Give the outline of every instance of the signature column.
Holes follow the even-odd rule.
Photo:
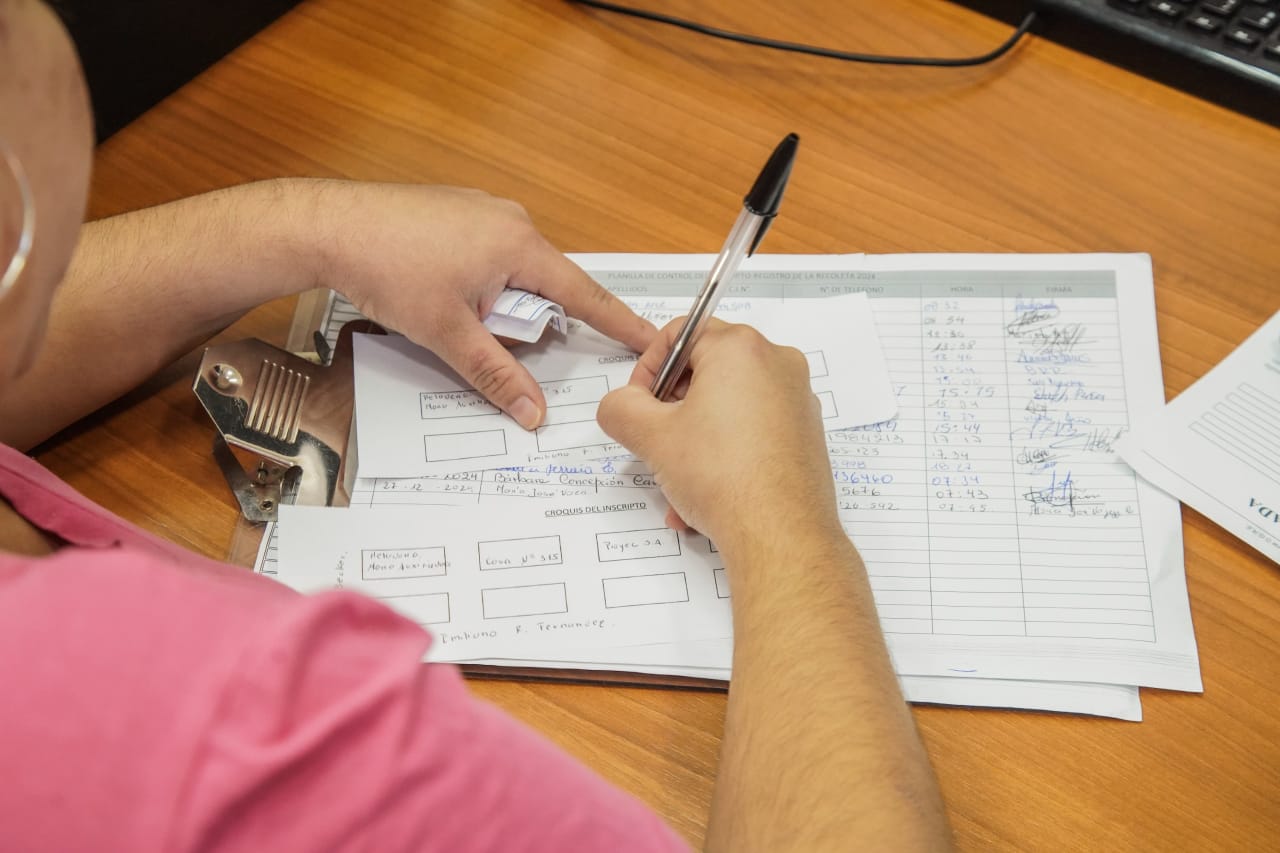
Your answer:
[[[1115,441],[1128,427],[1120,334],[1114,284],[1066,284],[1022,286],[1006,302],[1006,342],[1018,521],[1028,635],[1065,637],[1154,640],[1154,623],[1135,474],[1111,450]]]

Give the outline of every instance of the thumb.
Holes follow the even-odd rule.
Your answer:
[[[545,400],[541,388],[533,377],[478,319],[469,320],[435,339],[431,348],[470,384],[527,430],[535,429],[543,420],[545,413]]]
[[[647,388],[634,384],[629,384],[608,393],[599,404],[597,419],[602,429],[610,436],[638,456],[647,461],[652,450],[665,430],[669,418],[673,416],[675,404],[659,402]]]

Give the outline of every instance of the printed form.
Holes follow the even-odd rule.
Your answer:
[[[664,621],[680,622],[680,608],[715,611],[715,619],[708,623],[700,613],[694,633],[731,630],[725,604],[729,595],[725,570],[716,560],[703,560],[703,553],[717,553],[704,537],[668,532],[699,556],[696,560],[647,567],[647,573],[604,575],[629,570],[622,559],[600,560],[600,549],[577,553],[581,565],[558,565],[572,580],[556,580],[550,564],[565,559],[561,539],[518,502],[517,517],[532,523],[533,537],[491,540],[475,538],[474,552],[456,564],[449,556],[450,545],[422,546],[427,534],[421,514],[402,508],[376,513],[318,508],[282,508],[282,522],[264,539],[257,569],[305,593],[337,588],[353,589],[378,599],[432,631],[436,641],[428,660],[549,669],[606,670],[729,680],[732,638],[663,643],[648,642]],[[899,675],[903,695],[910,702],[1015,708],[1096,715],[1134,721],[1142,720],[1138,690],[1121,685]],[[624,525],[662,523],[665,506],[659,503],[657,512],[624,511],[619,520],[635,518]],[[471,653],[487,647],[542,657],[478,657]],[[277,561],[281,529],[291,555],[282,574]],[[620,552],[637,539],[633,530],[615,541],[612,550]],[[406,547],[367,548],[372,540],[395,546],[416,543]],[[710,606],[712,588],[704,583],[709,569],[716,599]],[[633,613],[625,608],[660,611],[656,621],[652,613]],[[551,583],[535,583],[538,569]],[[593,645],[575,645],[587,634]],[[646,636],[635,641],[637,628]]]
[[[281,506],[279,528],[280,580],[305,593],[334,588],[355,590],[380,599],[432,631],[436,639],[429,660],[460,661],[519,649],[528,654],[572,646],[627,646],[663,639],[676,641],[727,637],[732,632],[727,587],[718,551],[705,537],[665,527],[665,507],[645,508],[643,503],[505,508],[498,523],[491,512],[480,508],[390,508],[379,510]]]
[[[1276,314],[1219,365],[1126,436],[1118,447],[1122,456],[1147,480],[1191,506],[1276,562],[1280,562],[1280,314]]]
[[[1122,685],[899,675],[899,682],[905,698],[911,702],[1001,708],[1009,708],[1085,714],[1135,721],[1143,719],[1138,689]],[[732,639],[675,644],[651,644],[590,650],[574,649],[568,660],[556,660],[552,654],[539,659],[519,658],[479,658],[466,663],[557,669],[620,671],[729,680]],[[270,524],[261,542],[254,570],[269,576],[278,577],[278,526]],[[722,660],[723,666],[699,667],[682,665],[683,660]],[[522,646],[517,653],[528,654]],[[505,500],[494,495],[490,500]],[[394,607],[394,599],[385,602]]]
[[[545,422],[531,433],[524,430],[472,388],[435,355],[399,336],[356,335],[355,340],[355,378],[360,472],[363,477],[411,477],[489,468],[554,464],[570,468],[577,462],[607,456],[629,458],[628,452],[605,434],[595,419],[599,403],[609,391],[627,384],[638,355],[576,322],[565,337],[519,348],[514,352],[541,385],[547,404]],[[896,413],[897,405],[865,295],[849,294],[824,305],[812,301],[793,303],[730,296],[722,301],[720,314],[756,327],[770,339],[802,348],[810,364],[810,380],[830,430],[882,421]],[[646,301],[667,316],[679,315],[689,306],[685,297]]]
[[[828,434],[845,525],[864,555],[904,687],[917,700],[1055,708],[1136,718],[1137,691],[1119,684],[1148,683],[1199,689],[1198,667],[1186,600],[1176,503],[1137,480],[1111,449],[1133,418],[1162,404],[1149,264],[1145,256],[914,256],[889,257],[757,258],[734,281],[739,293],[795,299],[821,298],[852,290],[869,294],[901,409],[897,417],[872,427]],[[543,470],[469,473],[464,478],[364,479],[366,505],[500,501],[552,497],[568,488],[587,501],[598,489],[645,488],[602,473],[575,474],[569,485]],[[578,263],[641,310],[653,300],[696,292],[705,256],[577,256]],[[613,669],[626,660],[668,672],[685,665],[727,666],[727,654],[692,655],[682,646],[651,663],[610,654]],[[952,676],[913,681],[913,670]],[[1058,678],[1057,685],[1005,678]],[[341,302],[326,332],[336,334]]]

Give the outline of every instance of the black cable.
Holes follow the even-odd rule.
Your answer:
[[[750,45],[853,62],[893,65],[939,67],[967,67],[991,62],[1008,52],[1028,31],[1036,19],[1035,10],[1030,11],[1006,41],[988,53],[979,56],[954,58],[906,57],[856,53],[738,33],[656,12],[624,6],[600,0],[567,0],[571,3],[686,29],[707,36]]]

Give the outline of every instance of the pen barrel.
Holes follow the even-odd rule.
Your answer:
[[[713,314],[723,293],[745,257],[749,254],[759,230],[766,225],[768,219],[744,209],[735,223],[694,302],[684,324],[652,385],[652,391],[659,400],[667,400],[687,367],[694,345]]]

